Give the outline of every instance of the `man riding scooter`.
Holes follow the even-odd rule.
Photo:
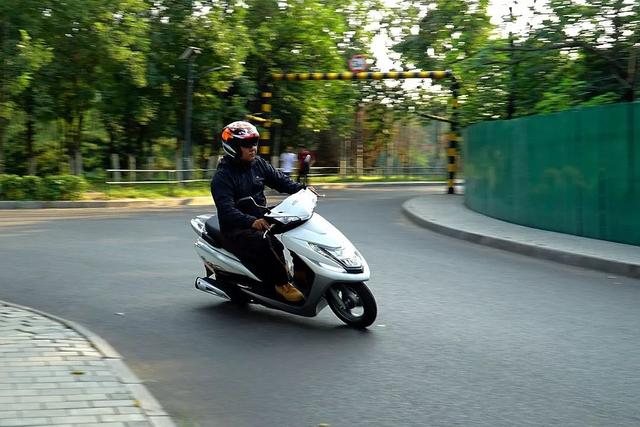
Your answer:
[[[265,185],[282,193],[293,194],[306,187],[304,184],[294,182],[257,155],[259,134],[255,126],[245,121],[237,121],[227,125],[223,130],[221,136],[222,144],[225,155],[218,165],[217,170],[211,182],[211,191],[218,213],[220,228],[224,240],[223,247],[238,257],[252,272],[266,284],[274,286],[277,293],[288,302],[300,302],[304,297],[300,291],[294,287],[290,280],[283,251],[284,247],[274,235],[264,233],[270,226],[263,217],[264,211],[257,205],[266,206]]]

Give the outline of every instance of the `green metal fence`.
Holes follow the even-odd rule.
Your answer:
[[[467,128],[464,135],[465,181],[465,203],[470,208],[493,217],[528,226],[594,238],[640,245],[640,102],[575,109],[555,114],[535,116],[506,121],[483,122]]]

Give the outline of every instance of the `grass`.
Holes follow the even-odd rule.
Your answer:
[[[91,190],[85,193],[85,198],[102,199],[133,199],[144,198],[153,199],[171,197],[187,197],[210,196],[210,187],[208,182],[200,182],[196,183],[186,183],[185,185],[169,184],[125,184],[119,185],[93,184]]]
[[[153,199],[171,197],[187,197],[210,196],[210,186],[209,182],[197,182],[195,183],[187,183],[183,185],[173,184],[115,184],[93,183],[90,190],[85,193],[84,199],[135,199],[144,198]],[[443,177],[391,176],[348,176],[344,177],[336,176],[327,176],[323,177],[311,177],[310,184],[332,184],[362,182],[391,182],[414,181],[444,181]]]

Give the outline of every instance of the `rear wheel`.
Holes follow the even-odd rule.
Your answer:
[[[375,321],[377,314],[377,305],[373,295],[367,286],[363,283],[348,284],[338,283],[331,286],[327,291],[327,300],[330,307],[336,316],[348,325],[358,328],[365,328],[371,325]]]

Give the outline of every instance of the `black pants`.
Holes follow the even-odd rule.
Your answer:
[[[304,166],[300,167],[299,172],[298,170],[297,182],[307,184],[308,182],[308,176],[310,168],[306,163]]]
[[[263,238],[264,231],[260,231],[253,229],[243,229],[224,233],[224,247],[239,258],[243,263],[251,271],[266,284],[275,285],[280,285],[289,282],[289,278],[287,270],[285,266],[284,247],[276,237],[269,235],[265,238]]]

